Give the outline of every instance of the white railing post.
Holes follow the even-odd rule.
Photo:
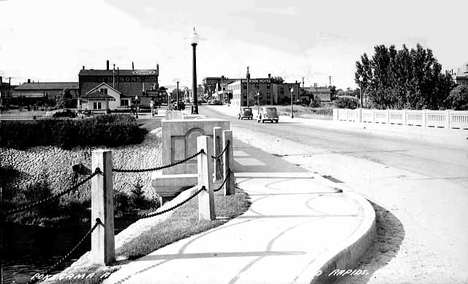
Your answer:
[[[390,111],[388,108],[386,111],[386,124],[389,125],[390,123]]]
[[[422,127],[427,127],[427,112],[424,108],[424,110],[422,110]]]
[[[215,219],[214,197],[213,186],[213,170],[212,155],[213,151],[208,142],[210,138],[207,136],[198,136],[197,139],[197,153],[203,149],[205,152],[197,156],[198,180],[198,184],[199,190],[203,185],[206,189],[202,191],[198,194],[199,214],[199,221],[204,220],[210,220],[210,221]]]
[[[362,108],[359,108],[357,112],[357,117],[358,115],[356,122],[362,122]]]
[[[218,156],[222,151],[224,147],[221,144],[222,136],[221,138],[222,132],[221,133],[222,129],[221,127],[214,127],[213,130],[213,156]],[[213,176],[214,180],[217,180],[222,179],[222,172],[220,159],[214,159],[214,172]]]
[[[102,225],[98,225],[91,235],[91,263],[101,265],[107,265],[115,261],[114,223],[113,189],[112,166],[112,154],[110,150],[101,150],[92,151],[92,170],[99,168],[102,173],[93,177],[91,184],[91,224],[93,228],[97,218],[101,219]]]
[[[402,125],[405,126],[407,126],[407,118],[406,109],[404,109],[402,110],[403,120]]]
[[[233,167],[234,166],[233,147],[232,130],[224,130],[223,133],[223,145],[225,146],[228,140],[229,142],[228,148],[223,155],[223,159],[224,163],[223,167],[224,177],[229,177],[224,186],[224,195],[235,195],[235,183]]]
[[[333,120],[335,121],[339,121],[339,113],[338,109],[334,108],[333,111]]]
[[[446,110],[445,113],[445,128],[447,129],[451,129],[451,115],[450,110]]]

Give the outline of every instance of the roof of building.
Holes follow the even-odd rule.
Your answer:
[[[112,76],[113,74],[121,76],[140,76],[159,75],[159,73],[157,69],[149,69],[129,70],[121,70],[123,69],[116,70],[108,69],[110,70],[105,69],[101,70],[87,69],[83,69],[79,71],[79,76]]]
[[[62,90],[66,88],[71,89],[79,89],[79,86],[78,82],[44,82],[38,83],[40,82],[36,82],[32,83],[23,83],[23,84],[16,87],[15,90]]]
[[[103,86],[105,86],[110,89],[119,94],[121,94],[123,93],[118,90],[114,88],[108,84],[104,82],[100,84],[95,87],[86,93],[87,94],[93,93],[94,92],[98,90]]]
[[[91,93],[89,92],[81,97],[87,99],[111,99],[115,98],[111,96],[103,93],[99,91],[96,91]]]

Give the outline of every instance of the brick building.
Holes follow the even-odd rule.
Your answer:
[[[119,94],[119,100],[114,104],[110,104],[109,107],[122,108],[128,108],[137,98],[139,106],[149,106],[151,99],[154,99],[159,87],[158,79],[159,75],[159,65],[156,65],[156,69],[129,70],[111,69],[109,67],[109,60],[105,70],[87,69],[83,68],[79,73],[79,80],[80,98],[87,95],[87,93],[89,98],[89,92],[94,89],[99,85],[103,83],[107,84],[107,89],[112,88],[114,94]]]
[[[300,89],[300,83],[273,83],[270,76],[267,78],[250,78],[247,83],[247,79],[235,79],[227,85],[227,90],[233,95],[230,103],[239,106],[247,106],[247,88],[251,99],[248,105],[255,105],[259,101],[260,105],[273,105],[285,103],[289,103],[292,99],[295,103],[299,99]],[[255,99],[258,93],[260,96],[259,100]],[[292,95],[291,92],[291,87],[292,89]]]

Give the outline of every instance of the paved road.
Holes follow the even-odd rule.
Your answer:
[[[387,257],[377,256],[373,261],[382,262],[370,278],[368,283],[380,283],[384,279],[390,283],[405,281],[416,283],[465,283],[468,278],[468,223],[465,216],[468,216],[468,148],[425,143],[398,137],[384,137],[362,132],[331,129],[284,120],[278,124],[258,124],[254,121],[239,121],[226,114],[221,107],[203,107],[199,109],[201,114],[230,120],[235,134],[243,135],[245,140],[255,146],[262,146],[270,151],[281,155],[286,159],[316,172],[333,176],[337,182],[342,182],[383,208],[394,227],[391,235],[387,235],[382,245],[389,247],[380,251]]]

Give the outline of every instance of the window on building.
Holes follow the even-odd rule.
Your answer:
[[[270,89],[271,85],[269,82],[267,85],[267,89]]]
[[[247,89],[247,84],[244,83],[243,85],[243,89]]]
[[[271,98],[271,93],[267,93],[267,100],[270,100]]]
[[[102,88],[99,90],[101,93],[108,94],[108,89],[106,88]]]
[[[121,99],[121,104],[120,102],[121,106],[129,106],[129,99]]]
[[[284,94],[284,88],[280,88],[280,94]]]
[[[243,99],[247,99],[247,94],[245,92],[243,95]]]
[[[93,102],[93,109],[102,109],[102,107],[101,102]]]

